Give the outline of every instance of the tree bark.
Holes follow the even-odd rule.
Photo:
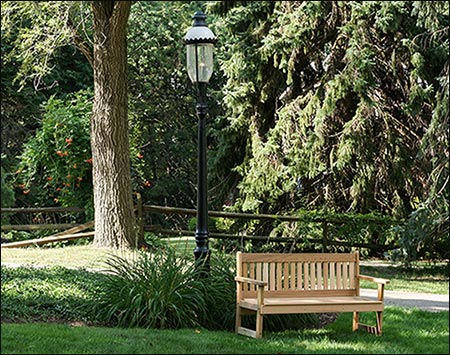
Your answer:
[[[120,248],[137,247],[137,232],[132,195],[129,144],[127,76],[126,28],[131,6],[131,1],[92,1],[94,32],[94,96],[93,113],[91,123],[91,143],[93,166],[93,178],[95,221],[95,230],[94,243],[95,247]]]

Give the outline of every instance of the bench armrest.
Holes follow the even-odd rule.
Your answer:
[[[384,301],[384,288],[386,283],[387,285],[390,281],[391,280],[381,278],[377,278],[365,275],[357,275],[358,279],[360,279],[374,282],[378,284],[378,285],[377,299],[380,301]]]
[[[239,291],[241,287],[240,283],[247,283],[251,284],[256,285],[257,289],[256,288],[257,294],[257,303],[258,309],[262,309],[260,308],[263,307],[264,303],[264,287],[268,285],[269,284],[265,281],[258,280],[250,278],[238,276],[235,276],[235,280],[238,284],[237,285],[238,292],[237,293],[237,299],[239,304],[240,296],[240,291]]]
[[[249,278],[238,276],[236,276],[235,279],[236,282],[243,282],[256,285],[259,286],[267,286],[267,282]]]
[[[363,275],[358,275],[358,278],[364,280],[370,281],[381,284],[386,284],[390,283],[390,280],[381,278],[376,278],[371,276]]]

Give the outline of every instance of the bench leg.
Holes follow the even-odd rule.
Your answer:
[[[263,330],[263,316],[259,310],[255,311],[253,310],[243,309],[237,304],[236,311],[236,316],[235,331],[236,333],[254,338],[262,338]],[[242,324],[242,314],[251,314],[256,316],[256,325],[255,330],[243,327]]]
[[[354,331],[358,330],[359,326],[359,312],[353,312],[353,323],[352,330]]]
[[[260,312],[260,310],[258,310],[256,316],[256,338],[262,338],[263,328],[263,316]]]
[[[236,310],[235,328],[236,333],[238,333],[238,331],[241,326],[241,309],[239,305],[237,303]]]
[[[383,311],[376,311],[376,326],[372,326],[360,323],[359,322],[359,312],[353,312],[353,328],[352,326],[353,331],[355,331],[359,329],[363,329],[370,333],[378,335],[382,335],[382,325]]]
[[[377,335],[381,335],[382,333],[382,324],[383,312],[381,311],[377,311],[379,312],[376,312],[377,331]]]

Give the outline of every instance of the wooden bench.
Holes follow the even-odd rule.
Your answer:
[[[384,286],[389,280],[359,274],[359,253],[298,253],[286,254],[264,253],[247,253],[237,252],[236,259],[237,276],[235,277],[237,289],[236,320],[236,333],[256,338],[261,338],[263,333],[263,316],[270,314],[330,313],[353,312],[353,330],[364,329],[371,333],[382,335],[382,318],[384,307]],[[376,300],[360,296],[359,279],[378,282],[378,296]],[[376,326],[371,326],[359,323],[359,312],[376,312]],[[256,331],[243,327],[241,318],[243,314],[256,314]]]

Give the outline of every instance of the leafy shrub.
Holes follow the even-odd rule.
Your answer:
[[[166,248],[168,245],[167,240],[165,240],[161,238],[157,235],[153,233],[147,232],[144,233],[144,238],[145,242],[149,249],[155,250],[162,249]]]
[[[137,251],[135,260],[130,260],[114,255],[107,261],[108,276],[105,283],[101,285],[101,290],[98,296],[99,302],[95,311],[104,321],[124,327],[175,328],[202,326],[208,329],[227,329],[232,330],[234,326],[235,306],[234,257],[224,254],[212,254],[210,262],[210,271],[206,277],[202,277],[191,256],[179,255],[170,247],[164,250],[152,254],[147,252]]]
[[[201,287],[201,281],[196,272],[195,265],[183,256],[179,256],[170,248],[163,251],[153,254],[141,251],[136,252],[134,260],[130,260],[116,255],[111,255],[107,262],[107,279],[102,283],[98,297],[98,306],[94,309],[101,319],[114,324],[125,327],[168,328],[176,328],[198,326],[197,315],[206,311]]]
[[[17,173],[17,185],[21,190],[21,194],[24,204],[37,203],[43,205],[51,205],[76,206],[90,208],[92,204],[92,184],[90,140],[89,127],[92,108],[92,93],[83,91],[62,99],[50,98],[43,106],[44,114],[41,126],[25,145]]]

